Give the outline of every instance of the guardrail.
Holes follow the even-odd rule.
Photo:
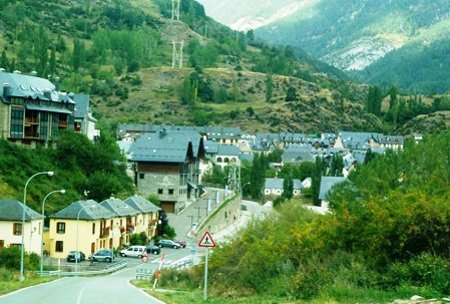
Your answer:
[[[127,262],[123,261],[108,265],[106,268],[102,269],[95,270],[71,271],[63,271],[59,270],[49,271],[37,272],[41,276],[91,276],[109,274],[124,268],[127,266]]]

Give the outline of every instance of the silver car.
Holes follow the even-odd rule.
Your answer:
[[[114,255],[112,251],[108,249],[104,249],[100,250],[91,255],[89,258],[91,261],[92,262],[98,261],[111,262],[114,260]]]

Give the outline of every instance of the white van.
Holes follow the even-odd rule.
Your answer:
[[[143,246],[135,245],[127,248],[128,249],[121,250],[120,255],[123,257],[128,257],[126,256],[132,257],[136,257],[141,258],[144,253],[145,251],[146,253],[146,246]]]

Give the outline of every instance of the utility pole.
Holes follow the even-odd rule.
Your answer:
[[[172,64],[172,68],[175,68],[177,65],[179,68],[183,68],[183,51],[184,41],[178,42],[177,42],[174,40],[172,40],[173,48]]]
[[[179,20],[180,14],[180,0],[172,0],[172,4],[171,19],[174,20]]]

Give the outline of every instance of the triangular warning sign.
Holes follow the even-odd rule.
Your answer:
[[[202,237],[198,245],[200,247],[206,247],[210,248],[211,247],[215,247],[215,244],[210,233],[207,230],[204,235]]]

